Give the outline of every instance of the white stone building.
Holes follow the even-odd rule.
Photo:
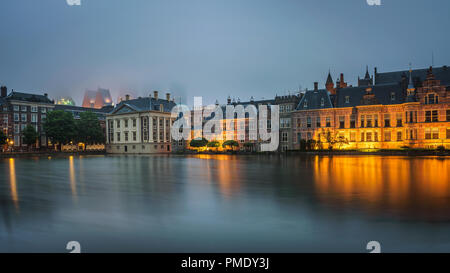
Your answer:
[[[158,98],[158,91],[154,91],[154,96],[130,100],[127,95],[127,98],[116,106],[112,112],[107,115],[106,120],[107,143],[106,148],[107,153],[120,154],[138,154],[161,153],[169,153],[172,151],[171,142],[171,127],[175,119],[171,118],[171,110],[176,105],[174,101],[170,99],[170,94],[167,94],[165,99]]]

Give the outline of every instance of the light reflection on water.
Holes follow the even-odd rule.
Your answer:
[[[65,252],[65,243],[74,239],[81,242],[83,250],[93,252],[308,252],[365,252],[365,243],[372,240],[380,240],[384,251],[450,251],[450,197],[449,160],[434,157],[420,158],[372,156],[314,156],[308,157],[208,155],[186,156],[155,155],[151,156],[92,156],[60,158],[0,159],[0,171],[4,173],[0,178],[0,251],[27,252]]]

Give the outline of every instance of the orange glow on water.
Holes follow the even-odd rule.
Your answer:
[[[70,180],[70,184],[72,195],[75,201],[77,200],[77,193],[76,180],[75,173],[74,160],[73,156],[70,156],[69,159],[69,164]]]
[[[322,157],[316,156],[314,167],[314,176],[316,191],[319,198],[324,201],[334,200],[341,204],[354,203],[369,209],[379,209],[387,206],[395,210],[414,207],[418,213],[424,213],[430,215],[445,207],[444,205],[449,202],[447,198],[450,194],[450,161],[436,158],[416,159],[397,157],[363,156],[344,156]]]
[[[18,206],[19,199],[17,189],[16,171],[15,168],[15,162],[14,158],[10,158],[9,161],[9,167],[10,179],[10,183],[11,197],[13,202],[16,209],[17,211],[19,208],[19,204]]]

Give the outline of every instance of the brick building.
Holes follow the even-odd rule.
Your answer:
[[[330,84],[330,74],[325,89],[319,89],[315,83],[315,89],[306,92],[293,115],[293,130],[292,147],[299,150],[302,141],[314,140],[314,148],[328,148],[331,142],[336,149],[396,149],[404,147],[433,149],[439,146],[450,148],[450,70],[447,66],[443,67],[405,71],[378,73],[376,67],[373,78],[369,74],[367,70],[364,79],[358,79],[358,87],[347,86],[343,81],[343,74],[336,87]]]

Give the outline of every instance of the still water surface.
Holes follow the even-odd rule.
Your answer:
[[[450,160],[434,157],[419,158],[372,156],[317,156],[305,157],[200,155],[196,156],[91,156],[54,158],[0,159],[0,252],[68,252],[65,248],[68,241],[80,241],[83,252],[366,252],[367,241],[378,240],[384,252],[412,251],[435,251],[450,252]]]

